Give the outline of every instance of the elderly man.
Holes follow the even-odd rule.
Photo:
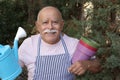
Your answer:
[[[75,64],[71,64],[72,57],[79,40],[68,36],[66,34],[62,33],[63,25],[64,27],[64,22],[62,16],[60,12],[57,8],[50,6],[46,6],[48,7],[44,7],[41,11],[39,11],[36,23],[36,27],[40,34],[34,35],[24,40],[20,47],[19,48],[19,58],[21,66],[26,66],[28,71],[28,80],[73,80],[75,79],[75,75],[81,75],[83,74],[88,70],[92,72],[98,72],[100,68],[100,63],[96,59],[92,60],[79,61],[74,63]]]

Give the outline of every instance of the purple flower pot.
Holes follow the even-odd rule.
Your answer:
[[[94,56],[98,49],[99,45],[99,44],[92,40],[82,37],[79,42],[73,55],[72,59],[72,63],[76,63],[74,62],[82,60],[87,60],[91,58],[93,56]]]

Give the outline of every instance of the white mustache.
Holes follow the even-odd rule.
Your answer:
[[[59,31],[57,30],[53,30],[47,29],[42,32],[44,33],[54,33]]]

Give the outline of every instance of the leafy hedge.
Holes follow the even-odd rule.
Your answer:
[[[78,76],[78,80],[120,80],[120,1],[118,0],[57,0],[59,1],[53,0],[41,0],[41,5],[36,5],[38,9],[39,9],[46,5],[52,5],[58,7],[62,13],[65,20],[65,26],[63,32],[64,32],[69,35],[78,38],[79,40],[81,36],[85,36],[97,41],[97,42],[101,44],[101,45],[97,53],[97,55],[100,59],[103,70],[100,72],[96,74],[90,73],[91,72],[86,72],[86,74],[81,76]],[[26,2],[23,0],[0,0],[0,43],[9,44],[7,43],[12,44],[12,42],[13,40],[18,27],[21,26],[22,26],[29,32],[31,31],[29,30],[26,29],[32,29],[31,28],[27,22],[28,14],[27,12],[28,8],[26,5]],[[83,11],[83,4],[90,1],[94,5],[92,13],[88,8],[87,13],[88,13],[87,16],[86,17],[83,16],[84,12]],[[16,79],[19,80],[26,80],[27,77],[26,72],[26,68],[21,75]],[[87,20],[88,16],[91,16],[91,18]],[[34,1],[38,1],[40,0],[36,0]],[[31,25],[34,26],[34,25],[35,24]],[[38,10],[36,10],[36,11],[37,12]],[[32,34],[27,34],[30,35]]]

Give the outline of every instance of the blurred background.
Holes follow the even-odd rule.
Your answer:
[[[96,41],[100,44],[100,47],[97,53],[97,55],[100,59],[102,66],[103,70],[99,73],[95,74],[88,72],[84,75],[80,76],[77,76],[77,80],[120,80],[120,0],[0,0],[0,44],[4,44],[2,45],[8,44],[13,45],[13,41],[16,33],[19,26],[23,27],[26,30],[28,37],[37,33],[36,29],[35,28],[35,23],[38,12],[42,7],[47,6],[54,6],[58,8],[62,13],[65,23],[63,32],[69,35],[70,36],[80,39],[81,35],[92,39]],[[26,69],[27,68],[23,69],[23,73],[16,79],[18,80],[27,80],[27,73]],[[19,40],[19,45],[21,44],[24,39]]]

